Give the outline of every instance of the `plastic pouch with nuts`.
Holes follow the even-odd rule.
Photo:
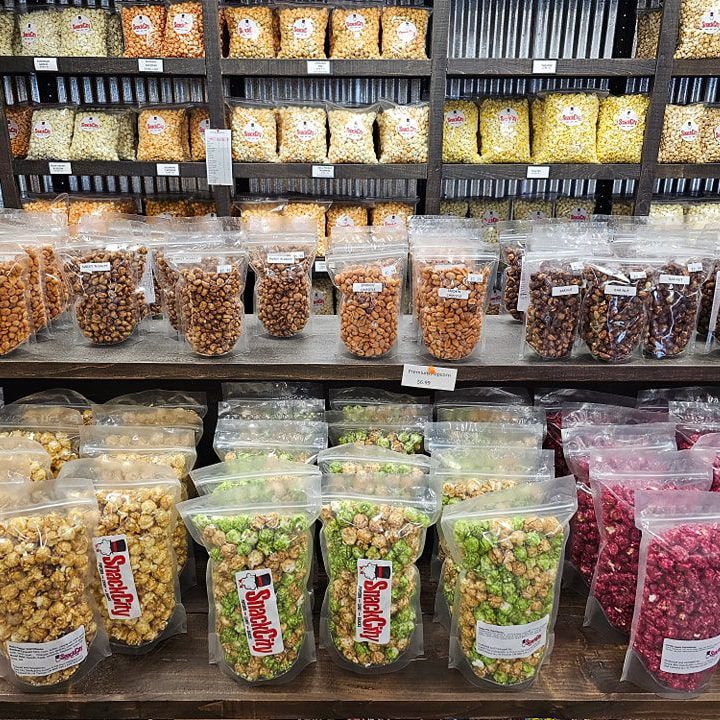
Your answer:
[[[279,25],[280,44],[277,58],[321,59],[326,58],[325,47],[325,37],[329,14],[329,8],[299,3],[291,5],[282,5],[277,10],[277,17]]]
[[[674,55],[675,59],[696,58],[720,58],[720,8],[714,0],[682,0],[680,11],[680,18],[678,44]]]
[[[503,266],[502,281],[502,299],[503,309],[515,320],[522,321],[524,317],[523,311],[518,310],[519,293],[523,261],[531,229],[529,221],[508,221],[497,223],[498,240],[500,247],[500,260]]]
[[[124,57],[160,57],[163,53],[163,37],[166,21],[166,9],[163,4],[143,2],[123,2],[120,7],[124,44]]]
[[[98,571],[93,580],[93,590],[113,652],[136,655],[149,652],[160,642],[172,636],[186,632],[186,613],[181,601],[173,542],[173,534],[179,518],[176,507],[180,500],[180,483],[171,468],[139,462],[104,461],[90,457],[65,464],[57,480],[69,488],[79,482],[90,482],[94,488],[99,510],[98,524],[91,542]]]
[[[42,107],[33,110],[32,123],[29,146],[27,156],[28,160],[69,160],[75,115],[75,108],[71,107],[56,108]]]
[[[554,628],[558,610],[564,549],[568,533],[568,522],[577,507],[572,478],[566,477],[528,484],[468,500],[446,509],[441,522],[441,532],[453,559],[460,566],[450,638],[449,665],[459,670],[468,681],[480,687],[520,690],[533,684],[554,646]]]
[[[702,163],[703,147],[701,140],[701,133],[705,109],[701,102],[688,105],[666,105],[663,128],[658,156],[658,163]]]
[[[339,292],[340,337],[345,348],[350,354],[357,357],[374,358],[385,356],[395,348],[398,339],[401,305],[408,251],[407,244],[387,245],[379,246],[372,243],[351,245],[333,245],[327,253],[327,266],[333,283]]]
[[[323,163],[327,161],[327,117],[325,108],[306,104],[302,106],[296,105],[280,107],[276,109],[278,139],[279,145],[279,161],[285,163]]]
[[[138,117],[138,136],[137,159],[142,162],[182,162],[190,160],[190,155],[187,108],[180,106],[151,106],[141,110]]]
[[[59,35],[61,55],[71,57],[108,57],[108,12],[103,8],[81,7],[65,7],[59,11]]]
[[[120,116],[114,112],[92,109],[78,109],[75,115],[74,127],[69,154],[70,160],[91,161],[119,161],[118,151],[120,126]]]
[[[361,417],[357,419],[348,416],[346,412],[338,410],[330,410],[326,416],[330,445],[332,446],[352,443],[361,445],[376,446],[407,454],[414,454],[422,452],[427,415],[421,412],[415,413],[408,412],[408,406],[397,406],[397,413],[405,409],[406,415],[401,419],[396,417],[386,420]]]
[[[256,59],[275,58],[279,43],[277,27],[272,7],[266,7],[258,5],[226,6],[222,10],[229,37],[228,58],[249,58]]]
[[[163,57],[199,58],[205,56],[203,21],[203,8],[201,2],[193,0],[171,0],[168,6],[163,37]]]
[[[51,459],[45,448],[38,442],[25,437],[13,436],[2,436],[0,440],[0,483],[9,481],[22,480],[34,482],[41,482],[52,478]]]
[[[445,100],[444,110],[443,133],[443,163],[480,163],[480,157],[477,149],[478,141],[478,107],[473,100]]]
[[[257,458],[274,458],[286,461],[302,463],[312,463],[320,450],[326,449],[328,442],[328,429],[326,423],[321,421],[279,420],[263,420],[253,421],[219,418],[214,437],[214,447],[216,454],[221,461],[250,460]]]
[[[218,402],[218,418],[241,420],[272,420],[283,421],[287,420],[306,421],[324,421],[325,407],[324,399],[315,398],[250,399],[235,398]]]
[[[377,163],[374,145],[373,132],[378,106],[374,105],[359,107],[340,106],[329,104],[327,109],[330,138],[328,161],[333,164],[342,163],[371,164]]]
[[[392,6],[383,8],[382,23],[382,58],[387,59],[410,59],[423,60],[427,59],[426,48],[428,25],[431,11],[427,8]]]
[[[329,34],[330,57],[334,59],[376,59],[380,57],[380,25],[382,10],[380,6],[365,5],[361,3],[347,3],[333,7],[331,12]]]
[[[438,242],[429,237],[429,242],[416,245],[412,250],[413,286],[413,299],[422,341],[427,351],[432,357],[444,360],[460,360],[469,357],[480,344],[484,319],[491,288],[494,284],[498,260],[497,246],[484,244],[478,241],[472,243],[461,238],[456,242]]]
[[[93,420],[91,405],[90,401],[78,391],[65,388],[54,388],[47,390],[39,391],[23,397],[11,404],[16,405],[45,405],[71,409],[81,413],[84,425],[92,424]]]
[[[28,152],[31,134],[33,108],[24,104],[6,106],[5,111],[11,153],[14,158],[24,158]]]
[[[597,163],[596,136],[600,97],[606,94],[598,91],[574,91],[560,92],[554,91],[544,95],[542,113],[542,126],[537,149],[533,148],[533,164],[557,163]]]
[[[320,630],[321,643],[340,667],[362,674],[378,674],[398,670],[422,654],[423,647],[419,573],[415,563],[422,553],[427,530],[437,519],[440,507],[440,496],[433,473],[423,474],[414,484],[408,484],[402,475],[366,472],[357,474],[323,473],[321,547],[329,581],[321,613]]]
[[[602,163],[641,163],[646,120],[650,99],[647,95],[621,95],[604,97],[600,102],[597,135],[597,146],[598,160]]]
[[[315,235],[285,233],[254,237],[248,243],[250,264],[255,274],[255,310],[262,327],[271,337],[292,337],[303,331],[311,317],[311,273],[315,256],[316,242]]]
[[[0,510],[0,545],[3,549],[0,565],[4,577],[3,602],[0,611],[0,676],[26,691],[54,690],[67,681],[77,680],[86,675],[104,658],[110,654],[108,639],[92,596],[90,546],[97,524],[98,510],[92,487],[88,482],[67,489],[52,481],[3,487],[3,494],[8,502]],[[12,562],[17,555],[23,562]]]
[[[60,30],[60,14],[56,6],[40,6],[19,10],[16,16],[17,25],[16,38],[16,50],[15,55],[23,56],[54,57],[61,55]]]
[[[0,309],[0,356],[8,354],[28,341],[34,333],[32,307],[32,282],[30,257],[20,248],[0,247],[0,282],[2,302]]]
[[[315,467],[277,461],[266,468],[243,472],[243,463],[223,463],[214,466],[217,478],[228,487],[180,504],[180,512],[194,539],[209,551],[207,577],[209,613],[208,617],[210,661],[235,680],[252,684],[289,682],[316,659],[312,626],[311,597],[307,588],[312,563],[313,525],[319,513],[320,473]]]
[[[428,152],[429,124],[429,105],[425,103],[419,103],[412,105],[397,105],[392,103],[384,102],[382,111],[378,116],[380,163],[399,163],[418,164],[427,162]]]
[[[530,162],[530,112],[528,99],[500,98],[486,98],[480,101],[479,116],[479,124],[481,144],[481,157],[483,163],[519,163],[524,164]]]

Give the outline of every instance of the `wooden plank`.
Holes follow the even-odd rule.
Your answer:
[[[263,334],[253,316],[249,316],[246,327],[249,349],[226,357],[210,359],[193,356],[183,343],[167,338],[161,323],[149,323],[147,332],[134,341],[114,347],[93,347],[81,342],[70,332],[56,334],[53,339],[25,346],[0,361],[0,380],[43,378],[47,379],[214,380],[269,379],[363,381],[400,381],[404,364],[437,364],[415,340],[415,332],[408,317],[403,318],[398,349],[395,354],[375,361],[350,357],[340,349],[338,318],[334,316],[316,316],[305,333],[291,340],[272,339]],[[676,360],[636,360],[627,364],[609,365],[581,356],[566,362],[543,362],[520,358],[522,326],[507,317],[488,317],[486,323],[483,346],[477,355],[463,362],[438,364],[458,367],[458,382],[477,382],[495,384],[506,382],[551,383],[679,383],[692,384],[717,382],[719,364],[715,355],[688,355]]]
[[[720,66],[716,58],[701,58],[699,59],[687,59],[673,60],[672,69],[672,75],[677,77],[700,76],[717,76],[720,72]]]
[[[149,177],[156,176],[158,163],[127,161],[73,161],[71,164],[72,174],[78,176],[93,176],[97,175],[112,176],[126,176]],[[36,160],[14,160],[13,167],[15,174],[22,175],[49,175],[48,162]],[[186,162],[179,164],[180,177],[206,177],[206,168],[204,162]]]
[[[655,61],[630,58],[596,59],[557,59],[556,72],[533,72],[533,59],[451,58],[448,62],[447,74],[451,76],[477,76],[481,75],[500,76],[546,76],[605,77],[629,77],[652,76],[655,71]]]
[[[661,178],[716,178],[720,177],[720,163],[690,164],[671,164],[661,163],[656,166],[656,177]]]
[[[432,65],[431,61],[407,60],[343,60],[329,60],[330,72],[319,76],[350,77],[426,77],[432,74]],[[276,77],[293,76],[318,77],[317,73],[308,73],[308,60],[267,59],[248,60],[244,59],[225,58],[221,60],[222,73],[226,76],[257,76]]]
[[[73,75],[106,75],[110,76],[147,75],[158,74],[154,73],[140,72],[137,58],[71,57],[57,57],[58,71],[40,74]],[[183,76],[203,76],[205,72],[205,61],[201,58],[163,58],[163,68],[162,75]],[[33,57],[16,57],[0,56],[0,70],[6,74],[23,74],[35,72]]]
[[[423,164],[337,164],[332,166],[335,179],[363,179],[367,178],[386,179],[424,179],[427,175],[427,166]],[[238,178],[313,178],[313,167],[324,166],[323,164],[293,163],[236,163],[232,164],[234,176]]]
[[[556,179],[634,179],[639,178],[641,170],[640,165],[632,164],[554,164],[549,166],[549,178]],[[522,164],[443,164],[443,176],[447,178],[464,179],[526,179],[528,175],[528,167],[535,167]]]

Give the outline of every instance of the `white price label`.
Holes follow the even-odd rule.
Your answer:
[[[552,297],[561,297],[575,295],[579,294],[580,290],[579,285],[570,285],[566,286],[561,286],[553,287],[551,293]]]
[[[688,263],[687,267],[689,272],[702,272],[703,270],[703,264],[700,262],[695,262],[691,263]]]
[[[690,277],[685,275],[660,274],[659,279],[659,284],[670,284],[685,285],[689,285],[690,281]]]
[[[715,667],[720,657],[720,635],[711,638],[698,640],[683,640],[664,638],[661,658],[660,669],[665,672],[677,675],[687,675],[708,670]]]
[[[532,69],[533,74],[557,74],[557,60],[533,60],[533,64]]]
[[[645,279],[647,276],[645,271],[630,271],[629,276],[631,280],[634,280]]]
[[[71,163],[67,162],[49,162],[48,164],[49,174],[54,175],[71,175],[72,173]]]
[[[529,657],[546,645],[547,639],[547,630],[549,623],[549,616],[545,616],[539,620],[531,623],[520,625],[500,626],[487,623],[480,620],[476,621],[476,632],[475,649],[479,653],[489,658],[511,660]]]
[[[383,283],[353,283],[352,289],[354,293],[379,293],[383,291]]]
[[[583,270],[584,268],[584,263],[582,262],[576,261],[570,263],[570,267],[572,271],[577,273],[578,272]]]
[[[307,60],[307,75],[330,75],[331,71],[331,65],[329,60]]]
[[[468,282],[475,283],[481,283],[485,281],[485,276],[481,274],[469,274],[467,278]]]
[[[175,163],[156,163],[156,172],[157,176],[163,176],[180,177],[180,172],[179,165]]]
[[[403,373],[401,383],[402,386],[441,390],[448,391],[454,391],[457,377],[457,369],[432,366],[422,366],[405,364],[403,367]]]
[[[394,264],[382,268],[382,275],[385,277],[391,277],[397,274],[397,268]]]
[[[229,264],[222,264],[217,266],[217,273],[220,274],[227,274],[231,272],[233,267]]]
[[[550,174],[550,166],[528,166],[527,171],[526,177],[529,179],[548,179]]]
[[[161,74],[164,72],[164,63],[163,59],[155,58],[140,58],[138,61],[138,72],[158,73]]]
[[[637,294],[637,288],[633,286],[607,285],[604,289],[604,295],[627,297],[635,297]]]
[[[327,265],[326,261],[322,260],[317,260],[315,263],[315,271],[318,272],[327,272]]]
[[[34,57],[34,69],[37,71],[58,71],[58,67],[57,58],[53,57]]]
[[[111,269],[111,264],[108,262],[98,262],[94,263],[82,263],[78,266],[81,273],[109,272]]]
[[[292,252],[288,253],[268,253],[267,258],[267,264],[295,264],[297,259],[296,254]]]
[[[320,179],[333,179],[335,176],[335,167],[332,165],[312,165],[312,177]]]
[[[232,165],[231,138],[231,129],[213,129],[207,128],[204,134],[206,153],[206,169],[208,185],[225,186],[230,186],[234,185]]]
[[[446,299],[454,299],[465,300],[469,299],[470,294],[470,290],[465,290],[458,288],[439,288],[438,293],[439,297]]]
[[[708,326],[710,330],[708,333],[706,343],[706,349],[710,350],[716,338],[716,333],[711,330],[717,327],[718,316],[720,312],[720,271],[717,271],[715,278],[716,280],[715,289],[709,322]]]

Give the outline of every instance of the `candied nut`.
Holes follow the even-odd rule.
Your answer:
[[[328,154],[329,163],[346,163],[373,164],[378,162],[375,152],[373,137],[373,130],[377,113],[371,109],[359,110],[358,109],[328,109],[328,120],[330,132],[330,146]]]
[[[674,58],[720,58],[720,8],[714,0],[681,0],[678,44]]]
[[[542,359],[562,359],[570,356],[576,338],[580,316],[581,293],[583,278],[575,273],[569,266],[548,261],[542,263],[529,274],[529,303],[526,313],[525,341]]]
[[[12,156],[16,158],[23,158],[27,155],[29,147],[31,132],[31,120],[33,112],[31,107],[22,105],[14,106],[10,105],[5,108],[5,112],[7,123],[7,128]]]
[[[50,8],[24,13],[19,13],[17,17],[18,27],[16,37],[17,41],[15,54],[21,56],[56,57],[61,55],[60,30],[60,19],[58,11],[54,8]]]
[[[205,56],[202,3],[193,1],[171,3],[168,7],[163,38],[163,56],[168,57],[184,57],[189,58]]]
[[[72,140],[75,111],[70,108],[57,109],[49,108],[42,108],[33,110],[32,119],[32,126],[27,157],[33,160],[70,160],[70,149]]]
[[[375,263],[346,267],[335,275],[335,283],[340,293],[340,337],[349,351],[359,357],[380,357],[390,351],[396,342],[398,333],[398,324],[402,291],[402,275],[395,264],[386,264]]]
[[[120,159],[117,150],[119,142],[119,131],[120,127],[119,118],[116,114],[92,109],[78,111],[75,116],[74,128],[70,150],[70,160],[79,160],[116,161]]]
[[[406,226],[408,218],[414,213],[414,206],[408,203],[389,201],[387,202],[376,202],[370,209],[370,222],[372,226],[387,226],[391,227],[400,226]]]
[[[429,13],[428,9],[393,6],[395,7],[384,7],[382,17],[382,57],[386,59],[427,59],[426,50],[426,38],[429,19]]]
[[[444,107],[443,138],[443,162],[450,163],[480,163],[480,157],[477,150],[478,138],[478,106],[471,100],[446,100]]]
[[[156,250],[154,254],[155,267],[154,268],[154,277],[157,283],[159,290],[159,296],[163,314],[168,320],[172,328],[177,332],[181,331],[180,319],[178,315],[177,286],[179,278],[179,274],[178,270],[171,266],[162,250]]]
[[[443,263],[418,261],[417,266],[417,286],[415,290],[416,310],[424,344],[430,354],[439,359],[458,360],[470,355],[480,340],[483,324],[492,268],[488,267],[476,268],[473,262],[455,262]]]
[[[517,310],[521,276],[522,274],[522,264],[525,251],[523,247],[507,245],[502,247],[502,257],[506,267],[503,277],[502,294],[502,301],[505,311],[509,313],[515,320],[522,321],[524,317],[524,312]]]
[[[5,355],[27,341],[32,333],[32,323],[31,308],[29,303],[30,281],[30,260],[25,254],[11,255],[6,255],[0,252],[0,355]]]
[[[278,58],[322,59],[326,58],[325,49],[325,37],[329,10],[325,7],[311,7],[310,6],[282,7],[277,10],[279,24],[280,44]]]
[[[331,16],[329,37],[331,58],[364,59],[375,59],[380,57],[380,28],[381,8],[360,6],[356,7],[339,7],[333,8]]]
[[[44,302],[48,321],[52,321],[66,310],[70,299],[70,291],[63,274],[61,261],[52,245],[43,243],[40,247],[42,255],[41,263],[44,275]]]
[[[289,106],[276,109],[278,124],[279,156],[280,162],[323,163],[327,161],[327,121],[325,108],[305,106]]]
[[[279,40],[272,7],[251,6],[233,7],[227,6],[224,10],[224,17],[229,37],[229,49],[228,58],[274,58],[277,52]]]
[[[704,106],[699,103],[688,105],[666,105],[663,128],[658,157],[658,163],[698,163],[702,162],[703,145],[700,141],[701,129],[703,125]]]
[[[152,162],[183,162],[189,160],[190,154],[188,135],[188,120],[185,108],[148,108],[140,111],[138,121],[138,130],[139,138],[137,152],[137,161]]]
[[[720,162],[720,107],[712,107],[708,106],[705,110],[705,115],[701,131],[701,146],[702,157],[701,161],[705,163],[715,163]]]
[[[485,98],[480,102],[479,123],[481,146],[481,161],[487,163],[530,163],[530,112],[528,99],[502,98]]]
[[[378,115],[379,138],[380,144],[380,163],[427,163],[428,141],[429,107],[426,103],[418,105],[398,106],[386,108]]]
[[[641,163],[647,113],[650,101],[647,95],[622,95],[620,96],[609,96],[601,100],[598,120],[597,141],[598,160],[602,163]]]
[[[190,110],[189,124],[190,140],[190,157],[192,161],[200,161],[205,160],[206,156],[205,141],[205,132],[210,126],[210,117],[208,108],[204,107],[197,107]]]
[[[107,10],[87,7],[69,7],[59,11],[59,31],[61,55],[72,57],[107,57],[108,53],[107,42]]]
[[[275,111],[269,107],[237,106],[232,109],[231,121],[232,135],[232,152],[233,160],[240,162],[278,162],[277,145],[277,124]]]
[[[166,23],[166,8],[162,5],[147,4],[149,5],[123,5],[120,9],[122,21],[124,41],[124,57],[154,57],[161,56],[163,51],[163,34]]]
[[[0,55],[11,56],[14,54],[13,43],[15,20],[14,14],[10,11],[1,10],[0,13]]]
[[[662,20],[662,8],[648,10],[638,15],[635,57],[641,59],[652,59],[656,58]]]

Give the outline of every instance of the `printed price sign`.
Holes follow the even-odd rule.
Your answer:
[[[548,179],[550,172],[550,166],[528,166],[526,176],[529,179]]]
[[[403,367],[403,374],[401,382],[402,386],[450,391],[454,391],[457,377],[457,369],[451,368],[444,368],[433,366],[427,366],[411,365],[405,364]]]
[[[207,183],[211,185],[233,186],[231,143],[231,129],[212,129],[208,128],[205,133]]]
[[[307,75],[329,75],[331,71],[330,61],[326,60],[309,60],[307,63]]]
[[[72,173],[71,163],[67,162],[49,162],[48,166],[49,168],[49,173],[52,175],[71,175]]]
[[[331,165],[312,165],[312,177],[322,179],[332,179],[335,177],[334,172],[335,168]]]
[[[164,72],[164,64],[163,59],[158,59],[140,58],[138,61],[138,72],[158,73],[161,74]]]
[[[179,165],[171,163],[158,163],[156,166],[156,174],[159,176],[164,176],[179,177],[180,175]]]
[[[535,74],[556,74],[557,70],[557,60],[533,60],[533,67],[532,72]]]
[[[37,71],[58,71],[58,67],[57,58],[53,57],[35,57],[34,60],[34,69]]]

